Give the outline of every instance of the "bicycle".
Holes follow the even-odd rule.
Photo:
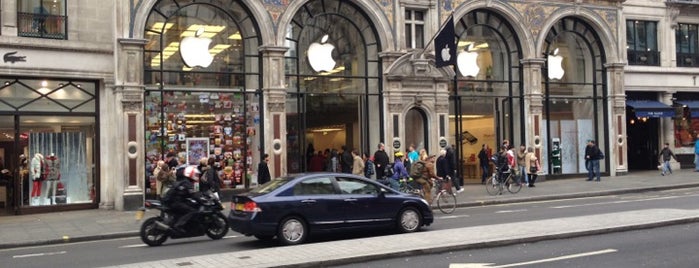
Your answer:
[[[500,172],[499,176],[497,171],[489,178],[486,181],[485,185],[487,192],[491,195],[501,195],[504,191],[505,186],[510,193],[514,194],[518,193],[521,189],[522,185],[519,181],[519,177],[510,171],[506,172]],[[502,177],[506,175],[504,179]]]
[[[449,178],[445,179],[440,179],[434,180],[435,182],[433,189],[440,189],[435,191],[435,195],[432,199],[432,204],[436,199],[437,207],[442,213],[449,214],[453,213],[455,211],[457,203],[456,194],[452,192],[451,187],[451,182]],[[422,185],[415,185],[417,182],[410,178],[399,180],[400,187],[400,191],[403,192],[417,195],[425,199],[424,195]]]

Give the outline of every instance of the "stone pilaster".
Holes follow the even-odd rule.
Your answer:
[[[270,173],[273,178],[282,174],[286,174],[286,166],[282,164],[287,162],[286,146],[286,95],[288,86],[284,73],[284,55],[288,48],[286,47],[263,46],[259,48],[262,54],[265,76],[263,76],[262,88],[264,103],[264,108],[260,109],[263,120],[262,125],[264,133],[264,140],[263,144],[270,145],[271,148],[263,147],[264,152],[260,152],[261,154],[268,153],[270,156]]]
[[[114,108],[115,112],[113,123],[119,126],[112,129],[119,133],[116,144],[107,150],[116,152],[116,155],[124,156],[124,159],[115,159],[111,163],[119,168],[110,168],[104,172],[109,173],[114,181],[115,192],[115,210],[135,210],[142,206],[146,184],[145,179],[145,148],[143,102],[144,89],[143,82],[143,47],[147,41],[142,39],[118,39],[117,64],[113,91],[116,104]]]
[[[624,84],[624,63],[611,63],[605,65],[607,72],[608,82],[607,80],[609,94],[607,104],[610,108],[609,127],[608,137],[610,142],[609,146],[610,150],[608,159],[610,164],[610,176],[615,176],[618,174],[626,174],[628,171],[628,164],[627,153],[628,147],[626,137],[626,106]]]
[[[525,108],[525,114],[523,115],[526,121],[525,136],[525,144],[528,146],[533,146],[535,149],[535,155],[540,156],[542,147],[545,141],[541,137],[542,132],[546,131],[542,125],[543,113],[542,71],[545,64],[545,59],[541,58],[522,59],[521,61],[523,68],[523,79],[524,87],[525,107],[529,107],[528,112]]]

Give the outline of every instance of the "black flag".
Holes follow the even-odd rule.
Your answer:
[[[441,30],[437,35],[435,39],[435,48],[436,64],[435,64],[437,68],[456,64],[456,50],[455,33],[454,26],[453,17],[454,16],[450,15],[447,20],[444,26]]]

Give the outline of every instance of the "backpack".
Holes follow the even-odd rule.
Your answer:
[[[600,159],[600,160],[605,158],[605,157],[604,153],[600,150],[598,148],[598,151],[597,158]]]
[[[394,170],[393,168],[394,164],[392,163],[388,163],[384,168],[384,176],[387,178],[392,178],[394,175]],[[379,179],[384,179],[382,178],[376,178]]]
[[[415,162],[417,163],[412,164],[410,169],[409,176],[413,178],[420,178],[423,176],[425,165],[425,163],[421,161]]]

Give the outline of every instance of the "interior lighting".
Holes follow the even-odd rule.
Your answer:
[[[150,30],[146,32],[146,35],[154,35],[161,34],[161,30],[163,34],[169,30],[170,28],[174,26],[174,23],[170,23],[156,22],[150,29]]]
[[[201,28],[203,28],[204,32],[198,37],[203,38],[211,38],[226,28],[226,26],[211,25],[193,24],[192,24],[183,32],[180,35],[181,38],[195,36],[196,32]]]
[[[228,39],[235,40],[242,40],[242,36],[241,36],[240,32],[237,32],[233,34],[228,37]]]

